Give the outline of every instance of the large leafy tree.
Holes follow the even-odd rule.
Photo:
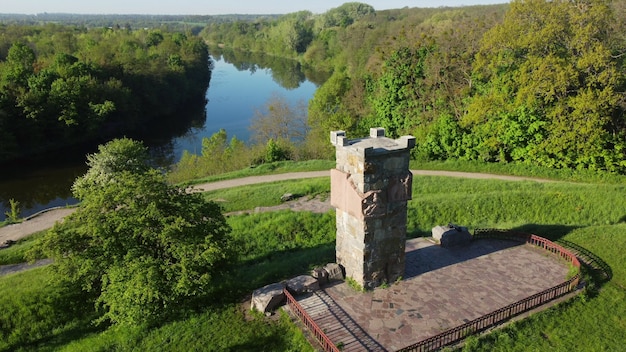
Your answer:
[[[87,163],[89,168],[83,176],[75,180],[72,189],[74,194],[77,198],[82,199],[104,187],[109,183],[116,182],[119,175],[124,172],[129,172],[133,174],[143,174],[147,172],[151,169],[148,162],[149,155],[147,150],[143,144],[128,138],[121,138],[98,147],[98,153],[87,155]]]
[[[416,50],[404,47],[396,51],[384,62],[382,74],[374,84],[370,100],[374,108],[376,115],[371,124],[375,126],[384,127],[389,135],[395,137],[403,133],[410,124],[417,124],[421,113],[426,109],[424,97],[425,60],[432,48],[424,46]]]
[[[148,168],[141,143],[129,140],[114,140],[101,148],[99,153],[89,157],[91,169],[74,185],[81,203],[78,210],[61,223],[55,225],[43,240],[43,247],[54,260],[53,267],[60,277],[97,296],[96,303],[103,311],[102,319],[121,324],[154,324],[170,316],[183,307],[188,298],[208,295],[213,274],[227,258],[227,239],[228,227],[218,205],[204,200],[200,194],[187,192],[181,188],[169,185],[160,171]]]
[[[619,104],[622,99],[625,77],[623,70],[619,70],[619,55],[611,45],[613,23],[615,19],[610,2],[605,0],[586,0],[564,1],[527,0],[513,1],[503,23],[493,28],[485,35],[475,63],[476,91],[463,122],[471,128],[476,138],[475,149],[486,160],[517,160],[558,167],[582,167],[615,171],[625,170],[624,110]]]

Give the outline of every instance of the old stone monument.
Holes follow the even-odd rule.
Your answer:
[[[331,170],[331,205],[336,208],[336,261],[345,268],[346,275],[368,290],[386,283],[393,283],[404,275],[405,265],[405,250],[407,211],[407,201],[411,199],[412,175],[409,170],[410,150],[415,144],[415,136],[404,136],[396,140],[385,137],[385,131],[381,128],[371,128],[369,137],[351,140],[347,139],[344,131],[333,131],[330,135],[331,142],[336,148],[336,168]]]

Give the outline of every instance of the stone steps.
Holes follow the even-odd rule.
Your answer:
[[[296,297],[299,303],[336,346],[341,346],[343,351],[348,352],[355,351],[386,351],[378,342],[373,339],[329,296],[323,290],[319,290],[305,296]]]

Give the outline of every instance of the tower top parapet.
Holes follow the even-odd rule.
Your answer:
[[[414,148],[416,139],[414,137],[409,135],[401,137],[397,139],[392,139],[385,136],[385,128],[371,128],[369,137],[353,139],[347,139],[345,131],[330,131],[330,142],[338,148],[342,147],[350,149],[357,153],[366,155],[377,154],[381,154]]]

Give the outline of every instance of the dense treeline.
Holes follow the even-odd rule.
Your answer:
[[[525,0],[503,5],[449,8],[376,11],[367,4],[347,3],[320,15],[300,11],[272,21],[241,22],[210,25],[201,34],[212,43],[298,58],[304,64],[332,71],[332,76],[317,92],[309,107],[309,144],[317,145],[321,156],[331,151],[327,141],[328,130],[343,129],[353,136],[363,135],[372,126],[384,126],[391,136],[413,134],[419,139],[414,157],[425,159],[457,159],[496,162],[518,162],[560,168],[584,168],[626,173],[626,69],[626,22],[625,1],[589,0],[563,1]]]
[[[154,123],[193,102],[203,102],[210,75],[207,47],[202,40],[187,33],[152,30],[141,30],[85,29],[76,27],[55,25],[33,26],[1,25],[0,30],[0,161],[89,141],[98,140],[143,129],[150,123]]]
[[[143,29],[147,28],[152,29],[156,28],[180,31],[190,31],[196,34],[208,24],[238,21],[253,21],[263,18],[277,18],[278,15],[229,14],[225,15],[153,15],[131,14],[82,14],[60,13],[16,14],[4,14],[0,13],[0,23],[9,24],[31,25],[58,24],[68,25],[91,28],[106,28]]]

